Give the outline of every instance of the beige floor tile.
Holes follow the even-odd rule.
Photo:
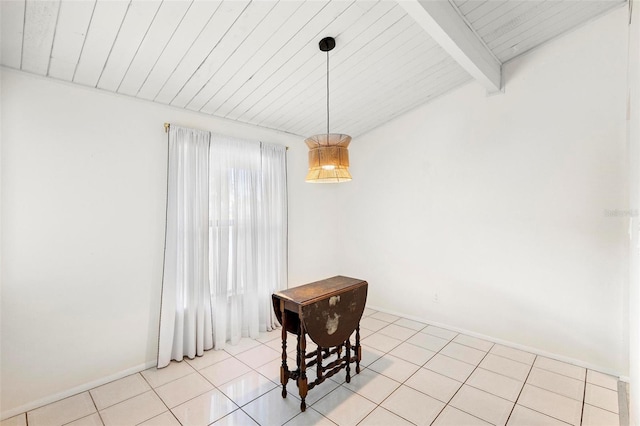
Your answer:
[[[389,378],[370,369],[361,370],[361,373],[351,378],[351,382],[341,385],[348,389],[378,404],[379,404],[394,391],[400,386],[400,383]]]
[[[223,349],[230,354],[235,356],[245,351],[260,345],[261,343],[253,339],[249,338],[242,338],[235,344],[231,344],[227,341]]]
[[[264,342],[264,346],[270,347],[272,349],[276,351],[280,354],[282,353],[282,342],[279,338],[275,340],[272,340],[265,343]],[[296,351],[296,344],[297,346],[296,339],[289,335],[286,342],[287,346],[287,354],[290,355]]]
[[[378,312],[378,311],[369,308],[365,308],[364,312],[363,313],[363,317],[367,317],[372,315]]]
[[[415,364],[421,366],[423,365],[437,353],[406,342],[401,344],[389,352],[392,355]]]
[[[381,407],[378,407],[370,413],[358,426],[413,426],[413,424],[405,419]]]
[[[432,371],[425,368],[422,368],[407,380],[404,384],[443,402],[448,403],[449,401],[462,385],[462,383]]]
[[[525,381],[532,366],[491,354],[488,354],[479,365],[479,367],[513,378],[520,381]]]
[[[416,331],[419,331],[423,329],[427,326],[427,324],[420,322],[403,318],[401,318],[395,322],[395,324],[404,327],[409,328]]]
[[[172,408],[185,402],[195,397],[213,389],[213,385],[198,373],[194,373],[176,380],[155,389],[156,392],[168,407]]]
[[[504,399],[472,387],[464,385],[451,400],[450,405],[458,409],[495,425],[503,425],[505,424],[514,405],[515,404]]]
[[[619,426],[617,385],[618,378],[563,362],[414,321],[367,309],[369,316],[363,319],[370,328],[361,328],[363,356],[360,375],[355,374],[355,365],[351,364],[351,383],[346,384],[344,370],[310,390],[306,398],[307,412],[301,413],[297,384],[290,379],[287,399],[281,397],[280,373],[281,331],[261,333],[258,339],[242,339],[237,347],[227,346],[236,356],[224,350],[207,352],[201,357],[183,362],[173,362],[165,369],[152,368],[1,422],[0,426],[27,426],[63,426],[138,425],[142,426],[217,425],[343,425],[397,425],[424,424],[461,426],[495,424],[549,426],[574,425],[595,426]],[[288,336],[288,367],[295,370],[295,338]],[[310,384],[315,378],[315,367],[307,370]],[[306,352],[311,352],[316,345],[308,338]],[[333,355],[324,365],[337,357]]]
[[[363,318],[361,319],[360,324],[361,329],[367,329],[376,332],[390,324],[389,323],[384,321],[379,320],[369,316],[370,317]]]
[[[397,325],[394,323],[385,327],[378,331],[378,333],[404,341],[413,335],[417,333],[415,330]]]
[[[534,367],[531,371],[527,379],[527,383],[571,398],[582,402],[584,395],[585,385],[584,381],[577,380],[569,377],[546,370],[541,369]]]
[[[146,392],[151,389],[147,382],[144,380],[140,374],[136,374],[126,377],[104,385],[91,390],[90,393],[99,411],[100,410],[116,404],[132,397]]]
[[[392,323],[400,319],[400,317],[398,316],[382,312],[377,312],[373,314],[370,317],[375,319],[385,321],[385,322]]]
[[[430,325],[421,331],[423,333],[429,334],[449,341],[455,338],[458,334],[457,332],[435,326]]]
[[[365,328],[360,328],[359,333],[361,342],[366,337],[376,332]],[[356,332],[354,331],[350,336],[351,341],[352,345],[355,345],[356,338]]]
[[[187,362],[180,362],[172,361],[168,366],[160,369],[154,367],[141,372],[142,375],[153,388],[160,386],[187,375],[196,372]]]
[[[480,368],[477,368],[471,375],[467,381],[466,384],[476,388],[508,400],[512,402],[516,401],[524,384],[523,382]]]
[[[530,365],[532,365],[536,357],[535,355],[527,352],[505,346],[497,344],[495,344],[489,352],[492,354],[496,355],[516,361]]]
[[[474,366],[452,358],[443,355],[437,354],[423,366],[430,370],[456,380],[463,383],[469,376],[475,368]]]
[[[259,373],[271,381],[278,385],[280,384],[280,368],[282,363],[281,359],[277,359],[270,362],[255,369]],[[295,360],[289,357],[287,360],[288,367],[291,369],[295,369]]]
[[[367,367],[385,354],[384,352],[362,345],[362,358],[359,364],[363,367]]]
[[[362,347],[368,347],[384,352],[388,352],[397,346],[402,343],[402,341],[388,336],[383,335],[379,333],[375,333],[370,335],[363,339],[361,343]]]
[[[584,404],[582,426],[619,426],[620,424],[619,415],[615,413],[587,404]]]
[[[420,368],[419,366],[391,355],[387,354],[371,364],[368,368],[384,375],[396,381],[401,383],[408,379],[412,375]]]
[[[459,344],[454,342],[451,342],[440,351],[441,355],[442,354],[461,361],[474,365],[478,365],[486,354],[486,352],[467,346]]]
[[[349,426],[356,425],[377,407],[374,403],[359,395],[343,387],[339,387],[327,395],[316,403],[313,408],[338,425]]]
[[[180,424],[173,414],[169,411],[164,413],[150,419],[140,424],[139,426],[181,426]]]
[[[257,424],[252,418],[240,409],[238,409],[213,423],[214,426],[257,426]]]
[[[256,340],[262,343],[265,343],[269,341],[277,339],[280,340],[281,338],[281,327],[276,329],[269,332],[261,332],[259,333],[259,337],[254,340]]]
[[[248,366],[234,358],[230,358],[203,369],[199,372],[212,383],[216,386],[219,386],[252,370]]]
[[[250,349],[236,356],[236,358],[251,367],[256,368],[269,362],[275,359],[281,359],[281,353],[269,347],[264,345],[260,345],[260,346]],[[317,347],[314,344],[313,347]]]
[[[582,409],[582,403],[572,399],[531,385],[525,384],[522,392],[518,400],[518,404],[576,426],[580,424],[581,413]]]
[[[238,408],[234,403],[218,390],[215,389],[188,401],[176,407],[171,410],[182,425],[197,426],[203,426],[208,425],[225,416]]]
[[[231,356],[229,353],[223,350],[215,350],[211,350],[205,351],[203,355],[192,360],[188,358],[184,360],[195,369],[198,370],[202,369],[228,358]]]
[[[490,350],[494,344],[494,343],[485,340],[470,336],[462,334],[458,334],[452,341],[486,352]]]
[[[66,424],[65,426],[103,426],[103,423],[98,413],[93,414],[74,421]]]
[[[589,383],[587,383],[585,393],[585,403],[616,413],[619,413],[618,393],[615,391]]]
[[[450,406],[444,408],[433,424],[433,426],[481,426],[490,425],[490,424],[476,417]]]
[[[26,416],[26,412],[21,414],[13,417],[0,421],[0,426],[27,426]]]
[[[618,388],[618,379],[619,378],[612,376],[592,370],[587,370],[587,377],[586,382],[603,387],[617,392]]]
[[[552,359],[544,357],[538,356],[534,362],[534,366],[543,369],[567,376],[575,379],[585,381],[586,369],[581,367],[570,364]]]
[[[335,424],[327,418],[312,408],[307,408],[305,412],[301,412],[292,419],[285,424],[287,426],[335,426]]]
[[[331,380],[339,376],[342,380],[345,376],[341,374],[332,377],[331,379],[325,381],[308,392],[305,401],[308,407],[314,404],[325,396],[339,387],[340,383],[344,383],[344,380],[341,381]],[[294,398],[300,400],[299,391],[294,381],[290,381],[287,387],[288,394],[288,398]],[[277,388],[281,389],[281,386]]]
[[[62,425],[89,415],[97,411],[88,391],[53,403],[34,410],[27,413],[27,421],[30,426],[51,426]]]
[[[300,413],[300,400],[292,397],[290,393],[286,398],[282,398],[280,388],[276,388],[256,399],[243,407],[243,410],[260,425],[282,425]]]
[[[440,338],[426,333],[420,332],[406,340],[407,342],[428,350],[436,352],[440,351],[444,347],[446,346],[449,341],[445,339]]]
[[[100,411],[101,416],[105,426],[121,426],[136,425],[160,414],[167,410],[167,408],[152,390]]]
[[[407,386],[401,386],[381,404],[382,407],[403,418],[419,426],[431,424],[445,406],[445,404],[431,397],[413,389]]]
[[[516,405],[513,410],[507,424],[509,426],[566,426],[569,424],[548,416],[520,405]]]
[[[275,388],[277,385],[255,371],[251,371],[218,387],[218,389],[239,406],[243,406],[249,402]]]

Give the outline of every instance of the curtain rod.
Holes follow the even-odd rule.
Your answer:
[[[170,123],[165,122],[164,125],[165,133],[168,133],[171,125]],[[289,150],[289,148],[290,147],[286,146],[286,150]]]

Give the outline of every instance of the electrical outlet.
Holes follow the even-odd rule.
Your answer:
[[[434,293],[433,300],[433,302],[437,304],[438,302],[439,304],[439,297],[438,293]]]

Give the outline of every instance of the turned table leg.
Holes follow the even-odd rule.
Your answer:
[[[356,328],[355,346],[356,358],[356,373],[359,374],[360,372],[360,364],[362,353],[361,355],[360,334],[360,329],[359,322]]]
[[[345,349],[346,369],[346,383],[350,383],[351,378],[350,373],[351,350],[350,338],[348,338],[345,344]]]
[[[287,365],[286,338],[287,340],[286,321],[286,316],[285,311],[284,302],[282,299],[280,302],[281,315],[282,321],[281,320],[282,329],[281,333],[282,343],[282,363],[280,371],[280,375],[282,387],[282,397],[286,398],[287,394],[286,387],[289,377],[289,373]]]
[[[303,413],[306,409],[306,404],[305,400],[308,390],[308,386],[306,372],[306,333],[304,327],[304,325],[301,320],[300,326],[299,345],[298,351],[299,355],[298,362],[299,374],[298,383],[299,393],[301,400],[300,408]]]

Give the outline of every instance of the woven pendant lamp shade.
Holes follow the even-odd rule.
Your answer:
[[[336,183],[350,181],[352,178],[348,170],[349,164],[349,157],[348,146],[351,140],[350,136],[342,134],[320,134],[307,138],[305,141],[309,149],[308,158],[309,166],[309,170],[305,181],[311,183]]]

